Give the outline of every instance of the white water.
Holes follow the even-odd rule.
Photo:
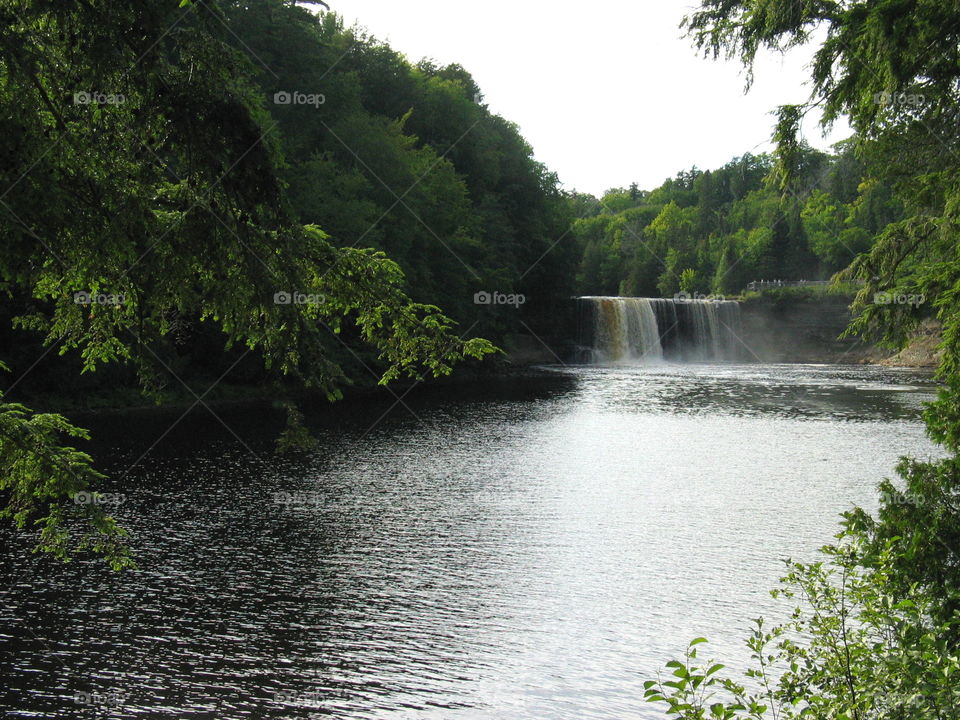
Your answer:
[[[594,336],[595,361],[605,363],[631,363],[658,362],[663,360],[661,337],[651,298],[596,297],[583,299],[592,301],[595,307]]]
[[[579,299],[590,308],[592,336],[590,342],[590,359],[597,364],[649,364],[669,360],[696,361],[737,360],[742,342],[740,332],[739,304],[733,301],[683,300],[625,297],[588,296]]]

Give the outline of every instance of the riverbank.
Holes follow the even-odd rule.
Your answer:
[[[879,360],[878,364],[894,367],[912,367],[933,368],[938,366],[943,353],[939,346],[942,340],[942,328],[937,321],[930,319],[924,321],[916,333],[902,350]]]
[[[42,395],[31,397],[26,404],[41,412],[57,412],[79,420],[101,416],[132,416],[161,412],[182,413],[196,406],[202,411],[205,406],[218,412],[254,408],[274,408],[281,414],[289,403],[316,412],[361,403],[392,405],[415,392],[435,394],[455,389],[459,395],[475,390],[482,395],[483,388],[493,384],[508,384],[520,382],[532,385],[545,378],[554,378],[553,374],[537,368],[538,363],[511,363],[500,361],[496,370],[478,372],[476,368],[458,368],[452,375],[420,381],[404,378],[391,382],[388,387],[372,384],[358,384],[342,387],[342,398],[331,401],[323,391],[313,388],[283,387],[279,385],[238,385],[222,382],[206,392],[204,387],[196,388],[196,396],[184,388],[166,393],[159,401],[154,401],[123,388],[113,394],[105,393],[83,399],[70,395]]]

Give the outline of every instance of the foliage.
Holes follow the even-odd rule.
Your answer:
[[[714,171],[690,170],[649,193],[610,190],[598,202],[602,212],[574,222],[573,233],[582,252],[577,280],[579,293],[669,296],[682,289],[707,294],[736,295],[754,280],[822,280],[847,267],[859,253],[869,250],[874,237],[903,215],[901,206],[891,197],[888,185],[866,178],[867,170],[849,143],[840,143],[836,155],[827,155],[801,144],[796,150],[799,169],[791,191],[783,195],[767,182],[774,165],[773,157],[745,155]],[[681,281],[682,272],[692,270],[687,287]]]
[[[784,0],[706,0],[686,22],[697,45],[709,53],[738,57],[749,70],[760,48],[782,49],[820,37],[811,71],[814,89],[807,103],[781,109],[777,161],[782,186],[787,192],[796,185],[799,163],[797,131],[799,117],[813,106],[824,109],[824,125],[844,114],[857,132],[850,146],[870,178],[859,185],[858,198],[845,213],[819,195],[807,215],[829,216],[836,225],[857,216],[888,219],[886,226],[874,221],[860,223],[876,238],[838,277],[862,282],[852,307],[858,316],[848,331],[902,345],[923,317],[934,314],[943,326],[942,359],[938,372],[943,384],[937,399],[924,414],[929,434],[952,455],[940,463],[903,459],[898,469],[907,484],[906,496],[886,483],[880,512],[876,520],[857,512],[856,525],[873,548],[863,561],[879,567],[880,549],[893,542],[898,590],[904,594],[915,583],[929,594],[936,618],[949,619],[957,606],[958,538],[956,463],[960,397],[960,304],[956,301],[960,280],[957,245],[960,190],[956,149],[960,136],[959,51],[954,36],[958,13],[955,4],[896,1],[798,4]],[[903,208],[899,218],[890,215],[896,204]]]
[[[0,222],[9,243],[0,267],[13,292],[29,292],[35,305],[16,321],[21,328],[45,332],[47,343],[60,342],[60,353],[78,348],[86,372],[113,360],[131,360],[139,364],[146,383],[159,373],[156,345],[171,332],[175,317],[215,323],[228,346],[238,343],[261,353],[267,365],[332,390],[339,376],[324,350],[322,322],[350,313],[366,339],[379,350],[388,377],[427,370],[444,372],[459,357],[490,352],[490,346],[462,341],[449,331],[452,325],[431,306],[413,303],[402,293],[403,277],[395,264],[376,252],[334,246],[320,229],[296,224],[285,211],[277,151],[268,137],[273,125],[263,113],[263,100],[251,83],[245,59],[230,48],[220,7],[205,2],[178,11],[167,3],[64,7],[25,2],[6,30],[5,43],[25,48],[4,63],[4,116],[19,119],[8,140],[17,147],[16,162],[5,166],[4,186],[11,186]],[[124,101],[75,103],[52,111],[42,99],[109,91]],[[307,305],[276,303],[275,294],[298,292],[323,299]],[[126,24],[138,27],[147,36],[116,43],[115,34]],[[116,303],[77,304],[77,292],[120,298]],[[44,69],[62,65],[73,68],[68,77]],[[65,41],[74,36],[87,38],[81,47]]]
[[[287,415],[286,426],[276,441],[276,450],[278,454],[285,454],[297,451],[307,451],[313,449],[317,444],[317,440],[310,433],[304,422],[304,415],[294,404],[289,402],[284,404]]]
[[[767,679],[772,662],[782,665],[773,683],[762,683],[766,708],[749,707],[742,687],[692,668],[689,653],[675,684],[649,685],[648,698],[667,703],[667,711],[677,718],[735,717],[887,719],[960,718],[960,632],[960,476],[957,453],[960,449],[960,344],[960,265],[957,260],[958,142],[960,57],[955,35],[958,17],[956,4],[889,0],[836,3],[796,3],[789,0],[705,0],[686,23],[697,45],[709,54],[737,56],[750,71],[760,48],[782,50],[820,36],[812,68],[813,92],[806,104],[782,106],[775,134],[777,184],[786,197],[795,194],[808,160],[797,134],[801,118],[811,107],[823,108],[825,126],[844,114],[855,129],[854,158],[867,168],[854,200],[843,207],[826,194],[812,194],[800,214],[801,221],[830,229],[822,234],[809,226],[815,251],[832,254],[833,237],[861,245],[859,254],[839,278],[862,282],[853,306],[858,315],[850,331],[902,343],[921,318],[933,311],[943,325],[942,388],[924,416],[930,436],[950,454],[942,460],[902,459],[897,469],[905,485],[882,482],[880,510],[875,518],[858,508],[845,514],[842,543],[825,548],[826,562],[791,565],[782,597],[803,600],[788,623],[765,635],[759,622],[750,644],[757,666],[748,677]],[[697,694],[702,685],[728,693],[715,706],[705,709]],[[916,298],[911,302],[891,302],[890,297]],[[870,245],[861,230],[875,237]]]
[[[782,107],[777,132],[777,170],[785,191],[797,186],[802,157],[797,133],[800,118],[813,107],[822,108],[824,126],[844,115],[856,131],[853,146],[857,157],[867,168],[870,177],[857,210],[866,209],[892,191],[905,211],[883,228],[865,228],[878,234],[870,247],[863,250],[843,275],[865,282],[853,306],[859,316],[851,331],[902,344],[927,310],[914,304],[878,303],[875,298],[890,293],[923,296],[944,327],[943,373],[954,373],[960,353],[960,311],[954,297],[960,280],[956,243],[960,194],[958,168],[960,51],[955,40],[956,4],[890,0],[838,3],[796,3],[789,0],[707,0],[685,21],[696,45],[710,55],[738,57],[750,71],[760,48],[781,50],[819,38],[811,68],[812,92],[806,103]],[[847,238],[862,244],[863,238],[847,234]]]
[[[891,720],[939,720],[960,717],[960,654],[951,642],[960,614],[944,621],[932,620],[929,595],[912,586],[903,595],[896,586],[897,571],[889,556],[894,550],[887,545],[878,553],[876,567],[863,563],[864,544],[857,534],[839,534],[840,542],[822,549],[826,559],[809,564],[788,562],[788,572],[774,594],[796,605],[789,621],[766,631],[763,619],[757,619],[747,643],[753,663],[741,684],[718,673],[723,665],[697,663],[695,645],[705,641],[701,637],[691,643],[683,660],[667,663],[674,679],[645,682],[645,699],[664,704],[667,716],[681,720],[750,718],[787,720],[801,717]]]
[[[336,246],[370,246],[385,252],[406,274],[405,289],[415,301],[441,306],[454,319],[498,340],[513,332],[528,332],[519,321],[548,333],[556,330],[556,303],[572,295],[575,246],[566,232],[572,216],[555,176],[533,158],[532,150],[513,124],[488,111],[473,77],[460,65],[441,66],[426,60],[413,65],[395,49],[355,28],[345,28],[336,13],[315,14],[292,3],[269,0],[258,4],[233,4],[227,13],[239,49],[248,49],[256,59],[257,83],[277,128],[284,164],[280,175],[289,186],[292,209],[301,221],[322,226]],[[528,300],[522,310],[505,316],[476,311],[472,296],[482,290],[524,294]],[[296,90],[324,94],[325,102],[316,107],[269,103],[275,92]]]
[[[922,461],[905,457],[901,460],[896,471],[905,482],[901,489],[888,480],[880,485],[882,504],[876,519],[858,509],[849,514],[849,524],[865,542],[864,563],[889,571],[891,588],[898,597],[909,597],[911,593],[921,592],[927,599],[931,616],[941,623],[946,623],[960,614],[960,517],[960,467],[956,455],[937,461]],[[960,627],[951,629],[951,646],[960,648]],[[938,413],[944,406],[940,403],[927,412]],[[957,425],[952,422],[949,427],[954,431]]]
[[[436,304],[441,283],[455,287],[460,308],[473,293],[453,256],[441,251],[445,242],[472,258],[479,253],[467,183],[450,160],[403,129],[409,106],[396,115],[369,111],[355,98],[382,98],[374,78],[359,81],[364,64],[398,59],[371,41],[352,68],[331,79],[330,97],[343,99],[327,122],[325,144],[292,128],[318,132],[322,124],[304,122],[303,107],[269,105],[253,58],[240,38],[244,19],[274,13],[280,43],[306,26],[311,30],[281,60],[292,74],[319,54],[353,41],[333,16],[316,17],[291,3],[175,2],[52,3],[20,0],[0,7],[0,156],[0,237],[0,283],[16,328],[38,334],[61,354],[77,352],[85,374],[119,361],[133,365],[146,392],[158,394],[191,344],[200,358],[219,344],[220,378],[251,352],[272,372],[291,376],[336,398],[347,378],[340,361],[360,341],[368,348],[383,384],[403,375],[418,378],[444,375],[465,358],[481,358],[495,350],[487,340],[464,337]],[[98,479],[86,456],[57,444],[57,433],[82,437],[82,432],[57,416],[31,413],[24,406],[5,404],[4,492],[19,526],[38,513],[43,519],[42,545],[62,556],[69,545],[64,511],[46,504],[65,499]],[[383,175],[417,196],[416,210],[434,209],[426,233],[423,218],[406,213],[378,239],[361,233],[344,241],[319,228],[352,216],[364,223],[393,200],[378,190],[369,200],[355,193]],[[562,218],[555,186],[508,123],[485,114],[487,125],[501,127],[506,149],[492,151],[501,162],[526,163],[525,188],[508,190],[541,207],[542,240]],[[124,564],[114,541],[119,532],[98,506],[83,511],[97,540],[81,540]],[[403,65],[404,72],[436,90],[423,101],[454,91],[466,102],[463,81]],[[340,166],[331,166],[333,137],[342,137],[381,165],[368,175],[340,150]],[[329,196],[344,198],[345,207],[316,206],[331,180]],[[411,278],[376,245],[399,253]],[[294,149],[309,163],[290,167]]]
[[[116,570],[132,567],[133,563],[124,539],[127,534],[104,509],[100,502],[103,497],[89,489],[104,478],[92,467],[92,460],[88,455],[60,442],[62,436],[84,440],[90,438],[86,431],[73,425],[60,415],[34,412],[22,404],[5,402],[0,392],[0,491],[5,497],[5,505],[0,508],[0,518],[11,519],[18,529],[37,528],[39,537],[34,551],[43,551],[65,560],[74,552],[88,550],[98,553]]]

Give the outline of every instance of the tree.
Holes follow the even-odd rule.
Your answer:
[[[6,505],[0,508],[0,518],[10,519],[19,530],[33,525],[39,529],[36,549],[53,554],[62,559],[68,559],[71,553],[88,549],[100,554],[116,570],[132,567],[133,563],[124,540],[126,533],[106,511],[100,494],[89,490],[104,477],[94,469],[89,455],[61,443],[61,438],[90,439],[86,431],[73,425],[60,415],[34,412],[22,404],[5,402],[0,392],[0,489],[7,497]]]
[[[667,662],[671,678],[645,681],[645,699],[663,705],[666,715],[677,720],[793,720],[801,718],[846,718],[850,720],[941,720],[958,717],[960,694],[955,678],[960,669],[960,655],[948,640],[955,627],[931,618],[929,596],[911,589],[905,597],[894,591],[890,562],[881,562],[877,568],[867,567],[862,560],[863,544],[853,535],[839,534],[839,542],[822,548],[823,560],[808,564],[787,561],[787,573],[773,595],[794,605],[790,621],[768,630],[762,618],[756,620],[746,643],[754,662],[741,683],[722,674],[723,664],[699,661],[696,653],[706,638],[692,640],[683,659]]]
[[[28,308],[15,322],[22,328],[43,333],[48,344],[59,343],[61,353],[78,350],[86,372],[115,360],[134,363],[146,388],[155,390],[165,373],[160,352],[180,316],[216,326],[226,347],[240,346],[260,355],[267,366],[337,396],[345,376],[328,351],[333,334],[348,326],[380,356],[383,383],[401,376],[443,375],[465,356],[479,358],[494,350],[486,340],[461,338],[436,305],[413,302],[404,291],[404,274],[386,255],[371,249],[335,246],[319,227],[299,223],[290,210],[280,169],[283,162],[263,95],[252,78],[250,60],[236,50],[220,3],[133,2],[57,4],[24,0],[1,8],[0,117],[0,185],[7,189],[0,207],[0,277],[11,297]],[[8,515],[43,526],[42,546],[60,554],[66,546],[62,503],[95,478],[84,457],[56,443],[57,432],[77,436],[82,432],[54,416],[34,415],[21,406],[2,404],[5,429],[0,444]],[[95,528],[115,539],[109,521],[90,515]],[[293,292],[315,299],[306,304],[277,301]],[[448,167],[445,188],[456,196],[458,185]],[[421,166],[433,159],[423,150],[410,153]],[[118,558],[109,540],[91,545]],[[80,479],[55,474],[60,465],[71,468]],[[287,104],[290,113],[312,109]],[[38,503],[24,505],[31,491]]]

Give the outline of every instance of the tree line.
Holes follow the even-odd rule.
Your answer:
[[[891,223],[903,218],[904,208],[889,184],[875,177],[851,140],[839,144],[834,153],[820,152],[803,143],[798,151],[798,166],[787,193],[770,182],[776,159],[768,154],[738,156],[719,169],[682,171],[652,191],[640,190],[636,185],[608,190],[600,199],[582,193],[576,200],[580,214],[571,227],[581,255],[576,278],[580,294],[667,297],[679,293],[732,296],[741,293],[754,280],[826,280],[849,265],[853,259],[870,248],[874,238]]]

